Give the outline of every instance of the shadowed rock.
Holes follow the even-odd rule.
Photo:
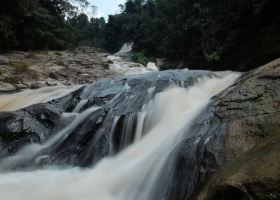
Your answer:
[[[280,163],[279,147],[280,141],[280,94],[279,90],[280,86],[280,60],[278,59],[258,69],[243,75],[235,84],[212,99],[212,101],[206,110],[199,116],[191,129],[191,134],[182,141],[174,155],[176,165],[171,167],[174,173],[174,177],[169,194],[169,199],[192,199],[196,198],[201,199],[279,199],[280,195],[279,188],[280,179],[279,175]],[[215,175],[207,185],[206,184],[215,173]]]

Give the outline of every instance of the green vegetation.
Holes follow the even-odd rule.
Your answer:
[[[147,57],[145,56],[143,52],[139,52],[135,54],[134,59],[135,62],[143,64],[145,67],[149,61]]]
[[[220,70],[225,69],[242,70],[246,71],[259,66],[276,58],[280,57],[280,14],[279,10],[280,4],[279,0],[185,0],[127,0],[125,4],[120,5],[121,13],[110,15],[107,22],[102,18],[91,17],[77,11],[77,5],[84,8],[90,4],[85,0],[1,0],[0,5],[0,50],[12,50],[55,49],[59,50],[72,48],[79,45],[93,46],[111,52],[116,52],[124,43],[134,41],[134,51],[141,52],[136,57],[142,64],[146,63],[146,57],[165,58],[171,63],[182,63],[182,67]]]
[[[145,56],[160,57],[164,57],[172,61],[182,61],[184,67],[195,68],[207,68],[220,70],[226,67],[237,70],[248,70],[253,67],[257,67],[276,58],[280,57],[280,11],[280,0],[227,0],[223,1],[219,0],[129,0],[121,7],[122,13],[110,16],[102,34],[103,45],[108,50],[114,52],[118,50],[123,43],[133,41],[135,45],[134,50],[138,52],[144,52]]]
[[[82,6],[88,5],[87,0],[76,0],[72,1],[68,0],[20,0],[22,1],[14,0],[2,0],[0,3],[0,50],[15,50],[13,49],[22,50],[45,49],[61,49],[70,48],[77,45],[84,35],[79,34],[78,30],[80,15],[77,16],[76,7],[70,2],[75,2]]]

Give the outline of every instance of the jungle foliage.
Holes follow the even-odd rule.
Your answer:
[[[141,52],[148,56],[164,57],[170,60],[181,60],[184,64],[180,66],[192,68],[204,68],[217,69],[230,68],[238,70],[247,70],[270,61],[275,58],[280,57],[280,0],[128,0],[124,5],[120,5],[121,10],[120,14],[110,16],[103,33],[104,46],[109,50],[115,51],[125,42],[133,41],[135,45],[135,50]]]
[[[70,48],[80,45],[89,45],[102,48],[110,52],[116,52],[124,43],[134,41],[134,49],[141,57],[156,58],[165,58],[174,63],[181,63],[180,67],[211,69],[221,70],[226,69],[242,70],[246,71],[279,57],[280,57],[280,0],[127,0],[120,8],[120,13],[109,16],[107,22],[102,18],[88,17],[89,15],[78,12],[77,7],[85,7],[89,5],[86,0],[0,0],[0,50],[8,50],[17,49],[21,50],[44,49],[63,49]],[[166,68],[178,67],[171,65]]]
[[[90,33],[92,28],[93,30],[96,25],[96,21],[92,20],[89,20],[86,14],[80,14],[78,11],[78,7],[85,7],[90,4],[85,0],[0,0],[0,50],[12,50],[17,49],[17,50],[50,49],[64,49],[76,46],[82,41],[88,41],[93,40]]]

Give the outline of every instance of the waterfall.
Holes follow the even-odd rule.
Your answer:
[[[129,43],[125,43],[118,52],[113,55],[111,55],[107,57],[110,62],[109,61],[109,66],[110,70],[111,70],[118,73],[128,75],[137,74],[141,74],[149,72],[158,71],[158,69],[155,64],[156,63],[150,62],[146,65],[148,66],[141,65],[143,64],[133,62],[133,58],[134,54],[132,51],[133,47],[133,42]]]
[[[129,42],[131,43],[125,43],[121,48],[116,54],[117,55],[131,52],[133,47],[133,42]]]
[[[74,167],[49,167],[44,169],[29,171],[7,172],[3,171],[0,175],[0,191],[2,200],[16,200],[20,199],[39,200],[145,200],[155,199],[159,200],[159,198],[155,198],[155,190],[158,185],[168,186],[168,167],[171,161],[170,156],[182,138],[187,136],[188,129],[196,117],[207,105],[211,97],[218,93],[232,84],[238,75],[234,73],[228,73],[221,76],[210,77],[206,76],[201,78],[193,85],[187,88],[175,86],[171,86],[165,90],[156,94],[152,100],[142,106],[142,109],[137,113],[128,117],[121,143],[130,143],[125,140],[132,140],[132,145],[125,144],[123,149],[117,152],[111,149],[109,155],[98,162],[92,167],[84,169]],[[91,107],[79,113],[86,101],[83,101],[75,107],[75,120],[69,125],[60,131],[43,144],[39,145],[30,145],[24,148],[16,154],[3,160],[0,165],[0,169],[9,167],[9,162],[15,164],[23,159],[28,159],[51,145],[62,140],[70,133],[69,130],[73,130],[79,126],[83,121],[95,112],[98,112],[99,107]],[[115,132],[117,122],[120,120],[120,116],[115,116],[111,123],[111,134]],[[135,130],[135,134],[131,134],[133,121],[131,117],[135,117],[137,122]],[[154,91],[154,88],[149,88],[148,94]],[[112,141],[112,136],[107,139]],[[20,155],[21,159],[17,160]]]

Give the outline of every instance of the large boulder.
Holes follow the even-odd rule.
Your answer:
[[[172,186],[169,192],[169,199],[206,199],[210,200],[231,199],[280,199],[280,193],[280,99],[280,58],[255,70],[245,74],[232,86],[212,99],[211,103],[208,107],[197,119],[186,136],[184,141],[180,144],[174,157],[175,163],[173,181]]]

